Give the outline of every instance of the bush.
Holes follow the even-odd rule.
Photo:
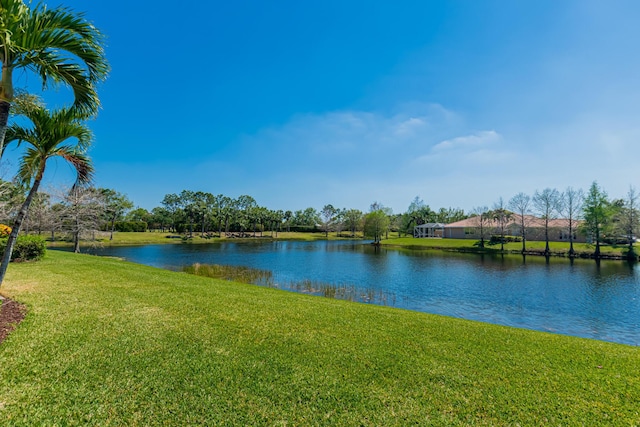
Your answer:
[[[19,262],[24,261],[33,261],[42,259],[46,251],[46,246],[45,241],[42,237],[36,236],[18,236],[12,253],[11,260]],[[0,240],[0,252],[4,253],[8,238],[4,238]]]
[[[8,237],[12,230],[12,228],[4,224],[0,224],[0,238],[4,237]]]
[[[489,245],[494,245],[499,244],[502,242],[501,241],[505,243],[516,242],[521,242],[521,238],[516,236],[513,236],[505,235],[503,239],[502,239],[500,235],[492,235],[489,242]]]

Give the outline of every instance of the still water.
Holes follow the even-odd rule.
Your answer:
[[[640,345],[640,267],[621,261],[576,260],[573,264],[567,259],[551,259],[548,263],[543,257],[497,256],[374,248],[361,242],[331,241],[303,242],[245,242],[198,245],[173,244],[92,249],[93,254],[120,257],[133,262],[175,270],[194,263],[239,265],[272,271],[279,288],[322,294],[316,289],[302,289],[291,284],[307,279],[349,289],[358,296],[356,300],[407,309],[511,326],[635,345]]]

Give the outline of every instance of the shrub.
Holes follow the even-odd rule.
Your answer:
[[[0,238],[7,237],[8,237],[12,230],[12,228],[4,224],[0,224]]]
[[[500,244],[502,239],[504,243],[517,242],[521,242],[521,238],[517,236],[513,236],[505,235],[503,239],[500,235],[492,235],[490,239],[489,244],[490,245]]]
[[[11,261],[27,261],[40,260],[45,255],[46,249],[45,241],[42,237],[36,236],[18,236],[12,254]],[[8,239],[4,238],[0,240],[0,252],[4,253]]]

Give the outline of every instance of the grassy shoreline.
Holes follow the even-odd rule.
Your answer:
[[[419,239],[410,237],[382,239],[381,245],[385,247],[393,247],[414,250],[430,250],[451,251],[468,253],[501,254],[522,254],[522,242],[512,242],[504,244],[504,252],[501,251],[500,245],[490,245],[486,243],[484,248],[480,248],[475,240],[457,239],[423,238]],[[601,245],[602,258],[619,259],[625,259],[627,245]],[[569,257],[569,242],[550,242],[550,256],[557,257]],[[527,241],[525,255],[538,256],[544,256],[545,241]],[[585,243],[574,243],[574,249],[578,258],[591,258],[596,246]]]
[[[265,232],[261,236],[259,232],[254,238],[252,233],[247,233],[249,237],[201,237],[200,233],[194,233],[191,238],[185,238],[187,236],[174,233],[158,232],[118,232],[114,233],[113,240],[109,240],[109,232],[98,232],[93,240],[85,240],[81,241],[81,247],[102,246],[122,246],[137,245],[160,244],[205,244],[223,242],[256,241],[285,240],[310,241],[323,240],[348,240],[355,239],[345,232],[339,236],[334,232],[329,233],[328,237],[323,233],[284,232],[280,232],[275,236]],[[65,240],[59,239],[54,241],[48,240],[46,244],[50,247],[71,247],[73,242]],[[362,239],[362,234],[358,233],[355,238]]]
[[[311,241],[322,240],[346,240],[355,239],[345,232],[339,236],[334,232],[329,233],[328,237],[323,233],[280,232],[276,237],[264,232],[262,236],[240,238],[222,237],[204,238],[195,232],[192,238],[186,239],[182,236],[172,233],[150,232],[141,233],[129,232],[119,232],[114,234],[113,240],[109,240],[109,232],[100,232],[93,241],[83,241],[81,245],[84,248],[94,246],[118,246],[160,244],[201,244],[227,242],[283,240]],[[399,248],[411,250],[433,250],[492,254],[501,253],[499,245],[487,245],[483,248],[478,248],[476,240],[456,239],[424,238],[420,239],[409,237],[391,237],[383,240],[380,245],[390,248]],[[601,245],[602,257],[612,259],[625,259],[627,245]],[[569,242],[550,242],[550,256],[557,257],[569,257]],[[544,256],[545,241],[527,241],[525,255],[536,256]],[[594,245],[583,243],[573,243],[577,258],[591,258],[595,249]],[[505,243],[504,254],[521,254],[522,244],[518,242]],[[48,247],[68,247],[72,246],[71,242],[63,241],[47,242]],[[362,239],[362,235],[358,234],[355,238]]]
[[[634,425],[640,421],[640,348],[499,326],[389,308],[321,298],[177,273],[105,258],[52,251],[39,263],[11,265],[2,293],[28,305],[28,316],[0,347],[0,423],[11,425],[87,424],[92,425],[368,425],[549,425]]]

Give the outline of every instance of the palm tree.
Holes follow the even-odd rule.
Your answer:
[[[0,157],[3,150],[11,104],[14,99],[13,72],[17,69],[25,69],[33,72],[42,79],[43,87],[50,83],[57,84],[61,83],[72,88],[74,95],[74,108],[88,115],[96,114],[99,104],[95,84],[105,79],[110,67],[105,58],[102,43],[103,38],[100,32],[81,15],[63,7],[51,9],[40,3],[32,9],[21,0],[0,0],[0,61],[2,65],[0,80]]]
[[[93,137],[91,131],[82,121],[86,116],[73,109],[64,109],[51,112],[42,107],[31,109],[26,115],[34,125],[30,128],[26,128],[14,123],[7,129],[6,138],[8,142],[16,141],[29,144],[20,162],[17,177],[18,181],[26,186],[31,186],[27,196],[16,216],[12,231],[7,242],[0,266],[0,286],[3,282],[16,240],[31,203],[41,183],[48,160],[55,157],[61,157],[71,164],[78,174],[74,187],[89,183],[92,177],[93,171],[92,163],[85,153]],[[75,140],[75,144],[66,142],[70,139]]]

